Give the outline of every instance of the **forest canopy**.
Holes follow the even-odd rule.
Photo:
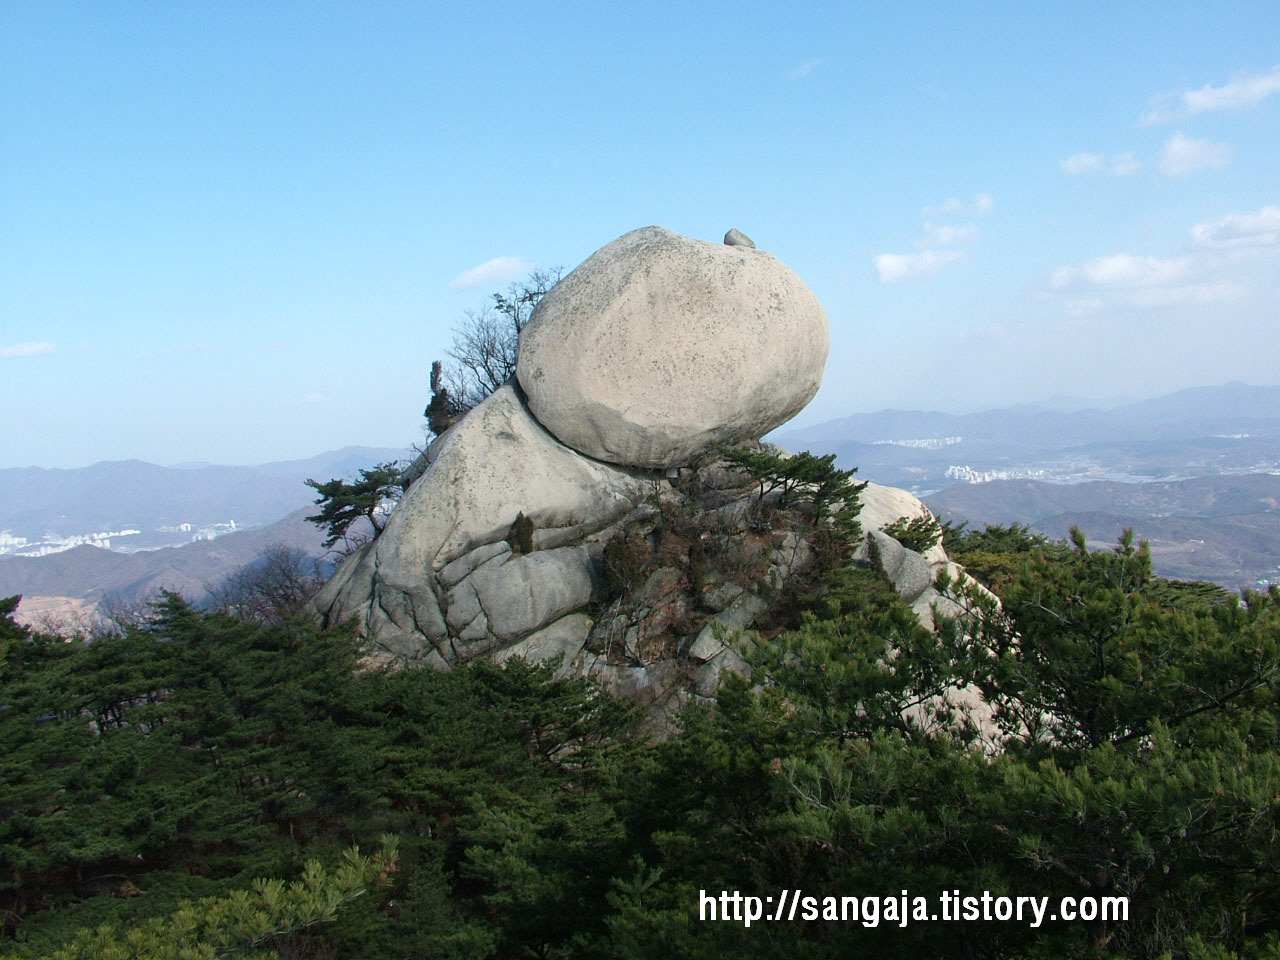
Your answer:
[[[1280,675],[1280,591],[1236,597],[1153,578],[1146,549],[1129,538],[1101,555],[1013,530],[945,531],[947,550],[996,571],[1002,605],[953,585],[970,612],[931,634],[872,571],[845,567],[807,600],[798,628],[769,639],[737,639],[754,675],[727,681],[713,702],[688,709],[674,737],[648,737],[642,715],[584,681],[515,660],[444,671],[363,669],[355,637],[297,620],[249,622],[166,597],[146,621],[92,642],[33,633],[13,622],[13,599],[0,608],[0,957],[850,957],[1265,957],[1279,950],[1277,680]],[[757,923],[699,920],[700,892],[774,896],[801,888],[807,897],[973,894],[1129,898],[1129,919],[1030,923],[960,920],[898,924],[828,921]],[[966,723],[945,703],[975,689],[996,709],[991,721]]]

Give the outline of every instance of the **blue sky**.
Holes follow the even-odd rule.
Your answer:
[[[396,446],[420,440],[429,364],[447,348],[453,323],[533,265],[574,265],[623,232],[652,223],[713,241],[734,225],[795,270],[827,306],[833,343],[824,388],[796,425],[887,407],[966,410],[1056,395],[1140,397],[1227,380],[1280,384],[1280,4],[784,4],[60,3],[0,3],[0,398],[6,426],[0,465],[79,466],[103,459],[245,463],[300,457],[349,443]]]

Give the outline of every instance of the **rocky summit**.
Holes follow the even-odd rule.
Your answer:
[[[829,343],[825,315],[814,294],[776,259],[732,235],[721,245],[688,239],[656,226],[627,234],[596,253],[546,294],[521,337],[517,374],[433,443],[429,465],[403,497],[380,536],[351,555],[314,602],[325,623],[355,619],[374,657],[387,661],[425,662],[444,669],[483,657],[559,661],[561,673],[596,677],[606,689],[664,713],[694,698],[712,696],[724,671],[744,666],[728,639],[736,629],[783,629],[787,600],[814,586],[833,556],[834,529],[724,456],[728,445],[783,458],[759,438],[798,412],[817,391]],[[910,493],[870,484],[861,492],[861,542],[851,552],[852,560],[876,567],[928,625],[940,597],[933,587],[935,575],[950,564],[940,546],[916,553],[882,531],[897,521],[930,516],[926,507]]]
[[[686,466],[713,445],[757,439],[792,418],[818,392],[830,341],[825,312],[807,285],[773,256],[739,241],[734,230],[722,245],[691,239],[654,225],[627,234],[593,254],[544,297],[521,336],[517,375],[533,415],[562,442],[593,458],[639,468]]]

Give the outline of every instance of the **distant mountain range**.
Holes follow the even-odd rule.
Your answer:
[[[936,412],[886,410],[852,416],[797,430],[781,430],[770,438],[789,449],[836,454],[842,467],[858,467],[860,478],[903,487],[922,495],[966,478],[1040,479],[1070,483],[1093,479],[1150,480],[1280,470],[1280,388],[1231,383],[1223,386],[1191,388],[1151,400],[1128,403],[1109,409],[1059,410],[1031,404],[959,416]]]
[[[49,534],[67,538],[101,531],[140,530],[119,543],[144,548],[190,542],[201,527],[233,521],[238,528],[254,528],[269,524],[313,502],[316,493],[303,482],[308,478],[320,480],[354,475],[359,468],[409,456],[408,450],[350,446],[307,459],[275,462],[256,466],[191,465],[168,468],[136,460],[102,462],[80,469],[47,469],[36,467],[0,469],[0,532],[37,541]],[[185,524],[193,528],[189,531],[175,530]]]
[[[196,603],[206,596],[206,590],[258,559],[269,546],[284,545],[320,559],[328,552],[322,547],[323,532],[304,518],[311,511],[306,508],[294,511],[271,525],[181,546],[131,553],[121,553],[86,545],[43,557],[0,557],[0,598],[19,594],[42,609],[57,612],[72,609],[90,611],[104,600],[128,602],[158,594],[162,589],[177,592]]]
[[[1073,525],[1084,531],[1092,549],[1114,546],[1125,527],[1150,543],[1155,572],[1172,578],[1210,580],[1232,589],[1280,582],[1280,474],[1205,477],[1180,481],[1136,484],[1099,481],[1070,485],[1021,480],[995,481],[977,484],[956,484],[926,498],[928,504],[942,519],[967,522],[976,529],[988,524],[1024,524],[1055,539],[1065,538]]]
[[[315,511],[315,493],[304,480],[354,476],[360,468],[409,456],[406,450],[352,446],[306,459],[244,467],[191,464],[167,468],[139,461],[104,462],[74,470],[0,469],[0,533],[29,539],[37,549],[46,536],[70,538],[98,532],[138,530],[125,537],[110,537],[111,550],[85,544],[43,556],[0,555],[0,597],[23,594],[20,616],[44,615],[55,621],[89,614],[105,600],[130,602],[167,588],[198,602],[212,586],[256,560],[266,548],[280,544],[319,558],[327,553],[322,546],[323,532],[304,518]]]
[[[1156,571],[1168,576],[1213,580],[1232,588],[1280,578],[1280,475],[1280,434],[1280,388],[1231,384],[1180,391],[1160,398],[1084,410],[1068,399],[964,415],[888,410],[852,416],[770,437],[788,449],[837,454],[840,465],[859,468],[859,478],[906,488],[923,496],[940,515],[976,523],[1024,523],[1057,538],[1078,524],[1096,547],[1109,546],[1126,526],[1151,541]],[[137,461],[106,462],[76,470],[0,469],[0,553],[0,597],[20,593],[50,608],[87,609],[107,596],[139,597],[165,587],[198,599],[206,588],[253,561],[268,546],[280,543],[320,556],[321,532],[303,519],[316,508],[305,480],[353,476],[360,468],[411,456],[406,449],[348,447],[306,459],[243,467],[190,464],[167,468]],[[111,550],[82,546],[38,558],[12,556],[14,538],[74,537],[124,529],[139,531],[111,540]]]

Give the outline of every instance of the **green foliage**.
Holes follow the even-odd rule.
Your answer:
[[[1037,550],[1003,592],[1003,609],[975,599],[975,613],[954,626],[949,639],[972,638],[971,678],[992,705],[1007,746],[997,767],[1010,852],[1042,885],[1051,881],[1064,892],[1130,895],[1138,917],[1128,925],[1103,930],[1106,941],[1135,955],[1157,956],[1193,934],[1239,943],[1266,931],[1280,892],[1272,878],[1256,872],[1280,853],[1272,826],[1280,774],[1276,745],[1275,690],[1280,671],[1280,590],[1229,604],[1185,593],[1173,604],[1164,583],[1152,577],[1146,544],[1135,546],[1129,531],[1111,553],[1089,553],[1080,531],[1074,531],[1072,552],[1055,562]],[[1238,905],[1253,903],[1252,918]]]
[[[307,520],[325,529],[327,533],[324,545],[331,548],[340,541],[349,541],[348,532],[353,524],[364,518],[371,524],[375,536],[380,533],[385,523],[382,513],[388,501],[395,502],[403,492],[400,471],[396,463],[386,462],[369,469],[361,469],[359,479],[351,482],[336,478],[325,482],[308,479],[305,483],[320,494],[314,502],[322,508],[318,514],[307,517]]]
[[[1197,606],[1210,606],[1220,604],[1233,604],[1237,602],[1236,594],[1217,584],[1195,581],[1184,581],[1153,578],[1146,592],[1151,601],[1160,605],[1180,609]]]
[[[198,614],[171,595],[157,609],[152,625],[85,644],[35,637],[22,646],[18,668],[0,692],[0,782],[6,786],[0,797],[0,906],[16,917],[99,895],[158,862],[181,870],[199,850],[204,873],[225,873],[229,862],[267,874],[282,866],[278,828],[297,834],[312,829],[314,804],[327,803],[332,792],[306,754],[333,723],[320,704],[356,665],[352,641],[339,632],[306,639],[289,627],[266,629],[224,616]]]
[[[1067,557],[1070,551],[1065,545],[1050,541],[1043,535],[1032,533],[1028,526],[1015,524],[1009,526],[989,525],[980,531],[968,531],[965,524],[943,523],[943,547],[951,559],[965,567],[967,572],[998,594],[1012,581],[1032,555],[1038,552],[1055,561]]]
[[[346,904],[334,920],[276,943],[287,956],[486,956],[506,942],[515,953],[551,935],[537,917],[562,916],[560,938],[601,906],[606,890],[594,877],[609,876],[621,859],[618,819],[601,797],[607,771],[633,751],[634,713],[587,681],[554,680],[551,670],[515,662],[444,673],[421,669],[389,673],[357,669],[359,647],[342,631],[317,632],[296,624],[268,627],[195,611],[171,595],[156,611],[149,626],[86,644],[33,636],[0,618],[0,635],[19,638],[0,691],[0,916],[21,955],[46,956],[73,942],[81,928],[127,931],[184,910],[179,901],[230,896],[256,876],[297,877],[313,858],[331,862],[352,842],[371,846],[384,832],[400,836],[401,859],[387,900],[364,897]],[[505,903],[526,904],[503,921]],[[244,908],[243,892],[226,909]]]
[[[915,518],[903,517],[884,527],[883,532],[896,540],[908,549],[921,553],[926,552],[941,541],[943,533],[941,525],[932,514],[926,514]]]
[[[611,598],[622,597],[636,588],[639,584],[644,571],[648,552],[643,546],[622,534],[617,534],[606,543],[602,555],[602,560],[607,596]]]
[[[533,536],[535,527],[531,518],[520,511],[515,521],[512,530],[512,544],[516,550],[523,554],[533,553],[534,547]]]
[[[960,556],[979,551],[1001,553],[1029,554],[1033,549],[1047,547],[1051,542],[1041,534],[1032,533],[1027,525],[1013,524],[1009,526],[987,525],[982,531],[969,531],[966,523],[954,524],[947,522],[942,524],[943,544],[949,555]]]
[[[852,478],[857,468],[843,471],[834,468],[836,455],[816,456],[806,451],[788,457],[768,451],[718,447],[718,452],[729,464],[748,473],[759,488],[759,500],[777,490],[779,507],[785,507],[807,504],[812,511],[814,525],[827,518],[834,507],[838,507],[838,519],[848,525],[859,511],[858,495],[867,485],[855,483]]]
[[[738,647],[756,667],[751,678],[725,684],[713,710],[688,713],[680,740],[662,747],[657,765],[636,773],[633,820],[652,825],[652,842],[632,869],[615,881],[612,945],[626,956],[845,956],[851,936],[867,954],[900,957],[1062,957],[1263,956],[1273,947],[1280,888],[1272,868],[1280,851],[1274,828],[1280,773],[1276,748],[1275,683],[1280,654],[1280,592],[1231,605],[1187,595],[1171,610],[1144,551],[1127,537],[1113,554],[1089,554],[1080,540],[1056,562],[1034,547],[1006,592],[1003,612],[970,590],[966,622],[946,622],[938,635],[925,634],[889,588],[865,571],[839,570],[811,603],[812,620],[770,643],[746,637]],[[838,923],[768,926],[766,935],[689,922],[686,911],[700,889],[776,890],[801,885],[814,896],[893,891],[984,890],[1011,895],[1130,897],[1131,921],[1050,924],[1039,930],[1012,923],[921,924],[872,930]],[[964,716],[975,687],[997,708],[994,716]]]
[[[1073,530],[1074,552],[1056,563],[1037,553],[1003,595],[1003,611],[989,609],[972,624],[974,638],[988,657],[979,681],[1000,710],[1005,728],[1031,743],[1091,748],[1149,737],[1157,724],[1167,725],[1249,701],[1268,690],[1276,680],[1280,638],[1269,635],[1276,622],[1269,599],[1257,595],[1241,604],[1200,604],[1192,597],[1183,605],[1168,605],[1165,592],[1155,590],[1147,545],[1134,546],[1132,531],[1126,531],[1113,553],[1090,553],[1080,530]]]
[[[343,853],[343,861],[334,871],[326,870],[318,860],[308,860],[300,880],[256,879],[249,889],[187,903],[167,916],[153,918],[131,926],[109,924],[79,931],[68,945],[50,955],[50,960],[211,960],[218,957],[244,956],[269,960],[280,957],[278,946],[297,939],[307,929],[335,921],[341,908],[367,893],[374,884],[385,883],[396,868],[396,839],[387,837],[376,855],[362,857],[357,846]]]
[[[731,465],[746,472],[758,487],[757,503],[763,505],[766,496],[776,491],[779,508],[806,507],[810,510],[812,525],[820,529],[814,543],[823,569],[830,569],[842,562],[862,534],[857,518],[861,505],[858,497],[867,484],[852,481],[857,468],[844,471],[834,468],[835,455],[815,456],[806,451],[789,457],[760,450],[716,447],[721,457]]]
[[[16,623],[13,618],[21,599],[20,595],[0,599],[0,678],[7,676],[8,664],[18,660],[22,645],[28,638],[29,632],[26,628]]]
[[[687,708],[673,737],[649,741],[640,715],[586,680],[556,679],[553,666],[482,662],[451,671],[362,669],[353,637],[288,621],[268,626],[196,611],[169,596],[146,625],[88,644],[45,637],[12,623],[13,599],[0,606],[0,909],[7,952],[23,957],[273,955],[293,957],[620,958],[802,957],[1127,958],[1218,960],[1274,956],[1280,931],[1280,700],[1280,590],[1240,597],[1152,578],[1147,550],[1128,535],[1109,553],[1046,543],[1018,527],[947,536],[949,548],[1009,559],[1000,606],[969,585],[940,582],[965,612],[928,633],[891,588],[867,570],[837,567],[800,606],[795,630],[730,640],[750,675],[727,674],[716,698]],[[741,924],[697,920],[700,890],[767,896],[798,887],[808,896],[973,894],[1130,897],[1128,922],[856,924],[837,921]],[[371,850],[385,833],[399,838],[395,872],[341,857],[354,843]],[[695,568],[694,540],[670,535],[655,548]]]
[[[932,715],[918,710],[961,683],[951,664],[953,654],[937,636],[922,628],[915,614],[885,582],[869,570],[845,568],[828,576],[825,590],[814,602],[822,616],[808,619],[799,629],[782,634],[772,643],[749,637],[743,649],[754,668],[753,681],[770,685],[761,698],[782,697],[777,710],[791,714],[791,723],[809,740],[842,743],[886,729],[907,732],[932,722]]]

